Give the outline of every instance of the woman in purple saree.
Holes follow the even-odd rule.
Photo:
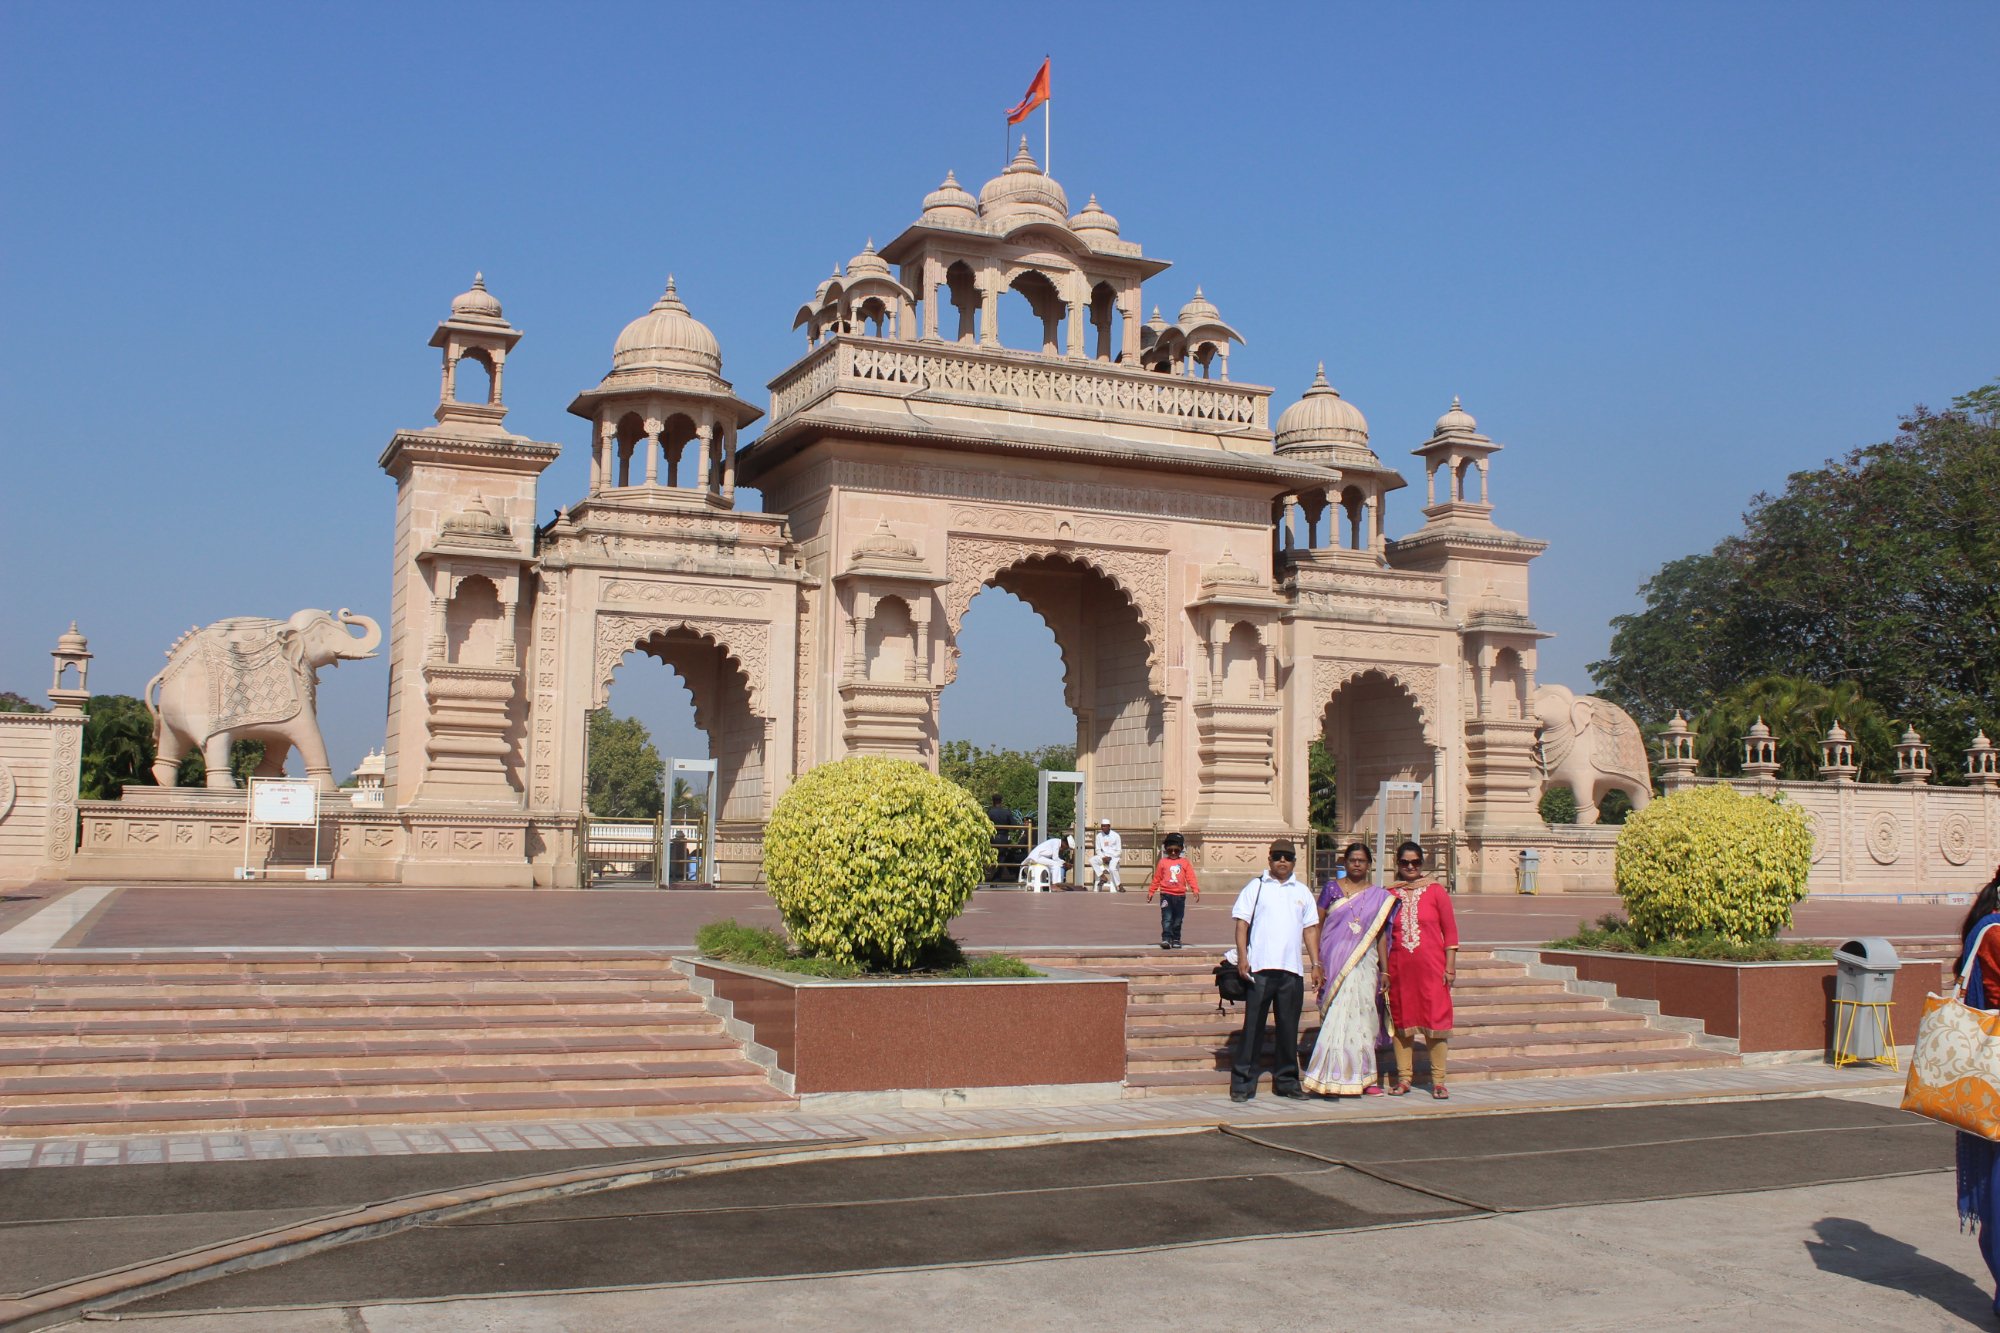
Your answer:
[[[1321,1021],[1311,1060],[1302,1079],[1306,1092],[1326,1096],[1348,1096],[1379,1092],[1376,1051],[1383,1029],[1378,999],[1385,973],[1386,929],[1397,901],[1394,894],[1372,882],[1372,856],[1366,846],[1356,841],[1344,851],[1345,878],[1328,883],[1319,900],[1323,915],[1320,933]]]

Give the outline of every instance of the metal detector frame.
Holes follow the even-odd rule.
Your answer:
[[[683,773],[706,773],[709,779],[705,792],[700,855],[703,868],[709,876],[708,883],[716,883],[714,859],[717,761],[669,758],[666,765],[667,784],[664,801],[659,858],[663,887],[677,887],[691,882],[685,879],[675,880],[671,857],[671,847],[675,820],[673,806],[676,779]]]
[[[1067,783],[1077,788],[1073,814],[1075,823],[1071,835],[1074,851],[1072,862],[1067,869],[1068,883],[1082,888],[1086,883],[1081,874],[1083,861],[1082,848],[1082,832],[1085,809],[1085,775],[1078,771],[1037,770],[1037,814],[1034,843],[1038,843],[1046,838],[1049,815],[1049,788],[1052,783]]]
[[[1384,860],[1388,827],[1390,796],[1398,794],[1410,794],[1413,798],[1412,826],[1409,836],[1414,840],[1420,840],[1423,808],[1423,787],[1421,783],[1404,781],[1383,781],[1378,788],[1374,865],[1382,868],[1389,864]]]

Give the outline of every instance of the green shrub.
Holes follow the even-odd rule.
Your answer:
[[[968,978],[1020,978],[1037,977],[1044,974],[1014,955],[992,954],[975,957],[944,971],[945,976]]]
[[[1630,817],[1634,810],[1634,803],[1629,794],[1620,789],[1609,790],[1599,804],[1598,824],[1608,826],[1618,826],[1624,824]]]
[[[949,923],[964,907],[990,860],[992,828],[973,795],[910,761],[858,755],[808,770],[778,801],[764,835],[764,876],[791,938],[802,952],[880,969],[914,966],[925,948],[945,939]]]
[[[1540,799],[1538,806],[1539,813],[1544,822],[1553,825],[1575,825],[1580,811],[1574,791],[1566,785],[1558,785],[1547,788]]]
[[[1738,943],[1771,938],[1791,924],[1791,905],[1804,897],[1813,844],[1812,828],[1802,810],[1773,799],[1743,794],[1724,784],[1693,788],[1664,797],[1631,816],[1618,835],[1615,864],[1616,886],[1629,916],[1632,936],[1642,942],[1713,935]]]

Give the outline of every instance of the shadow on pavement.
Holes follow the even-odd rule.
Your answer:
[[[1823,1218],[1813,1225],[1820,1238],[1804,1242],[1815,1265],[1823,1272],[1835,1274],[1932,1301],[1943,1310],[1976,1326],[1991,1326],[1995,1316],[1994,1299],[1977,1281],[1944,1263],[1921,1253],[1914,1246],[1878,1232],[1866,1222],[1848,1218]],[[1940,1195],[1940,1207],[1952,1207],[1948,1186]]]

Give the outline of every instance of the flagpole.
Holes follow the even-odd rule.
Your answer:
[[[1044,99],[1044,120],[1045,140],[1043,164],[1044,174],[1052,177],[1052,160],[1050,148],[1050,123],[1052,116],[1052,94]],[[1045,68],[1048,68],[1050,76],[1050,86],[1052,89],[1052,59],[1045,54]]]

